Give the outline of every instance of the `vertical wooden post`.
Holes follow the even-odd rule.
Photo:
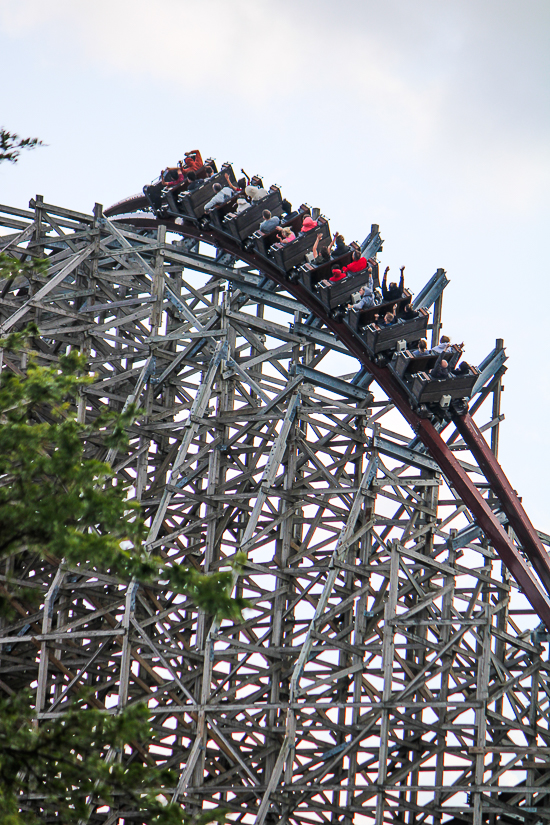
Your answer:
[[[476,698],[479,704],[475,711],[475,744],[477,751],[474,760],[474,783],[475,789],[472,794],[473,808],[473,816],[472,825],[483,825],[483,795],[479,787],[484,785],[485,763],[486,756],[487,704],[489,692],[489,675],[491,659],[491,628],[493,619],[490,603],[490,594],[489,585],[483,584],[481,592],[481,603],[483,607],[483,615],[484,623],[479,625],[478,632],[480,639],[477,646],[478,661]],[[487,577],[491,575],[491,561],[485,568]]]
[[[443,727],[447,716],[447,707],[442,707],[438,712],[440,726],[438,737],[438,750],[436,758],[436,766],[435,783],[438,787],[443,785],[445,766],[445,751],[446,733]],[[452,668],[453,658],[452,653],[447,653],[442,659],[441,689],[439,698],[442,703],[446,703],[448,698],[449,684],[449,679]],[[444,586],[452,585],[454,587],[443,596],[441,616],[446,623],[452,619],[452,610],[454,599],[454,588],[455,580],[453,575],[447,574],[444,580]],[[443,814],[441,810],[444,795],[438,790],[435,796],[435,805],[434,820],[440,824],[443,820]],[[451,636],[451,628],[449,624],[444,624],[440,632],[440,644],[445,648]],[[448,554],[447,565],[454,566],[456,559],[456,551],[451,549]],[[457,530],[452,528],[451,533],[452,538],[456,537]]]
[[[378,769],[378,786],[376,809],[376,825],[383,825],[384,819],[386,793],[382,786],[386,783],[389,751],[389,740],[391,727],[390,720],[390,711],[387,705],[391,697],[392,691],[395,629],[391,622],[396,613],[399,576],[399,559],[398,542],[392,540],[391,547],[390,576],[387,601],[385,605],[383,634],[382,639],[382,670],[383,678],[382,699],[384,706],[381,714],[379,760]]]
[[[155,257],[154,276],[151,292],[152,296],[155,300],[151,317],[152,335],[158,335],[162,319],[162,314],[164,290],[164,264],[165,250],[162,248],[165,243],[166,233],[166,226],[160,225],[157,231],[157,243],[160,245]]]

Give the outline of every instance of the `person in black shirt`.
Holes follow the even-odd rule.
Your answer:
[[[451,377],[448,361],[445,359],[446,353],[446,349],[442,352],[441,352],[435,365],[432,369],[430,373],[431,378],[435,380],[443,380],[447,379]],[[447,347],[451,345],[447,345]]]
[[[330,252],[334,243],[334,238],[331,242],[330,245],[319,248],[319,244],[323,239],[323,233],[321,232],[317,234],[317,236],[312,251],[312,255],[313,257],[311,263],[318,266],[331,260]]]
[[[199,188],[205,181],[198,181],[196,178],[196,173],[192,170],[187,173],[186,178],[188,182],[187,192],[192,192]]]
[[[459,376],[468,375],[470,372],[470,368],[468,363],[464,361],[462,361],[458,367],[454,370],[455,374],[455,375]]]
[[[410,300],[406,305],[402,307],[400,312],[401,318],[405,321],[413,320],[415,318],[419,316],[419,312],[413,309]]]
[[[403,297],[404,281],[404,265],[400,269],[401,274],[400,278],[399,285],[392,281],[387,287],[387,275],[389,271],[389,267],[386,267],[383,278],[382,285],[381,285],[384,301],[396,301]]]
[[[335,233],[331,246],[334,244],[334,247],[332,253],[332,258],[337,258],[345,254],[350,251],[350,247],[345,244],[345,240],[343,236],[339,233]]]

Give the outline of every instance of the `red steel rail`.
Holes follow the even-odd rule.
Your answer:
[[[548,592],[550,592],[550,557],[526,513],[516,492],[512,487],[504,472],[473,419],[467,413],[463,416],[453,416],[453,422],[478,463],[480,468],[489,482],[494,493],[501,503],[506,502],[506,508],[503,509],[524,550]]]
[[[124,215],[116,220],[133,226],[151,228],[163,224],[170,231],[212,244],[250,264],[283,287],[325,323],[347,348],[369,371],[413,429],[472,514],[545,626],[550,629],[550,558],[506,476],[481,433],[469,415],[453,416],[453,422],[472,453],[522,545],[524,551],[539,576],[539,581],[518,548],[513,542],[469,476],[430,421],[419,417],[410,405],[407,395],[387,368],[378,366],[371,361],[362,338],[346,324],[329,317],[326,310],[312,293],[301,284],[290,282],[270,261],[250,250],[245,250],[234,240],[213,230],[203,230],[190,223],[179,224],[167,219],[160,220],[147,215]],[[133,198],[118,203],[132,204]],[[137,196],[134,208],[140,208],[137,202]]]

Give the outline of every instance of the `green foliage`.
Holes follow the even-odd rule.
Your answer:
[[[116,805],[121,794],[132,809],[147,812],[147,822],[156,825],[174,825],[185,821],[182,808],[168,803],[170,791],[163,792],[177,783],[177,776],[168,771],[134,762],[125,765],[120,758],[127,743],[142,737],[148,726],[146,708],[139,706],[130,707],[123,714],[110,714],[87,706],[84,697],[74,703],[63,716],[43,723],[37,729],[30,721],[30,696],[16,696],[0,700],[0,824],[5,825],[34,825],[53,815],[67,825],[88,819],[90,800],[96,805]],[[32,795],[40,807],[40,817],[28,810],[21,796]]]
[[[11,279],[21,276],[28,276],[37,274],[46,276],[48,271],[48,262],[44,259],[38,259],[34,258],[30,261],[22,261],[11,257],[5,253],[0,253],[0,280]]]
[[[0,130],[0,162],[5,161],[13,163],[17,163],[22,150],[29,149],[33,149],[39,146],[45,145],[42,141],[37,138],[21,138],[17,133],[11,133],[2,127]]]

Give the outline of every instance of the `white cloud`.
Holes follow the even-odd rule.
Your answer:
[[[52,61],[63,55],[72,71],[92,67],[112,89],[112,99],[104,94],[104,104],[115,112],[126,83],[147,85],[142,112],[135,111],[136,126],[143,125],[157,141],[168,123],[187,130],[186,112],[202,117],[220,111],[220,131],[251,131],[271,125],[274,141],[279,125],[285,124],[287,138],[293,132],[301,138],[295,152],[315,155],[324,143],[332,149],[340,142],[350,155],[368,152],[384,163],[386,180],[393,165],[397,177],[409,166],[424,178],[427,187],[442,191],[454,211],[507,208],[510,201],[523,213],[540,209],[550,178],[549,134],[544,26],[549,18],[548,8],[538,0],[520,8],[514,0],[457,1],[443,4],[438,0],[386,0],[383,4],[369,0],[306,0],[300,2],[255,0],[96,0],[92,3],[65,0],[4,0],[0,8],[0,25],[8,36],[22,41],[31,33],[39,33],[48,46],[47,57]],[[170,111],[156,109],[155,87],[175,100]]]
[[[367,0],[341,0],[337,7],[331,0],[281,0],[276,4],[262,0],[97,0],[78,4],[69,0],[5,0],[0,11],[0,24],[10,37],[23,37],[26,32],[44,29],[53,48],[68,52],[117,81],[160,83],[175,96],[174,111],[188,106],[232,110],[231,124],[253,129],[258,118],[270,118],[276,130],[278,118],[295,118],[297,132],[303,130],[309,142],[334,128],[334,119],[342,133],[363,132],[398,163],[429,164],[435,177],[454,179],[456,206],[461,209],[470,187],[478,183],[486,201],[498,206],[503,197],[513,197],[521,208],[538,203],[545,190],[550,162],[545,108],[544,41],[540,31],[548,20],[547,7],[537,0],[521,7],[513,0],[485,0],[485,4],[464,0],[455,2],[388,0],[383,4]],[[156,101],[144,98],[144,109],[152,109]]]

